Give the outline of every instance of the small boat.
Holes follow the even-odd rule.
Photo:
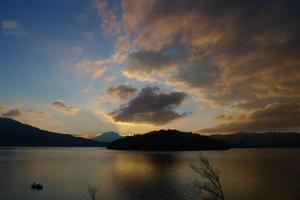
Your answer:
[[[34,190],[43,190],[43,185],[39,184],[36,184],[35,181],[32,185],[31,183],[31,188]]]

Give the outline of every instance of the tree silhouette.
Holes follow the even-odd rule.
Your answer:
[[[202,154],[199,154],[199,164],[197,165],[193,165],[191,166],[194,171],[201,177],[201,180],[196,180],[191,184],[189,185],[188,192],[192,194],[196,199],[205,200],[224,200],[224,196],[222,187],[220,181],[219,177],[219,173],[212,165],[207,157]]]
[[[91,184],[87,183],[88,189],[87,188],[87,193],[84,197],[84,200],[100,200],[97,198],[98,188],[96,186]]]

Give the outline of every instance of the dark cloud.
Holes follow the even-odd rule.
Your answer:
[[[193,60],[190,62],[188,62],[186,66],[179,68],[178,74],[173,77],[173,81],[174,80],[178,82],[183,82],[187,84],[192,87],[194,87],[201,88],[210,86],[220,77],[221,73],[220,68],[209,59],[196,59],[198,60]]]
[[[137,92],[137,88],[132,87],[132,86],[122,84],[120,85],[115,87],[111,87],[108,89],[107,89],[106,93],[110,95],[117,95],[121,100],[125,99],[129,99],[130,98]]]
[[[169,55],[167,55],[163,52],[159,51],[147,50],[141,50],[131,54],[129,57],[129,61],[130,69],[137,70],[152,71],[159,70],[164,68],[169,67],[175,63],[175,58]]]
[[[200,130],[200,132],[213,133],[226,133],[242,131],[254,131],[258,132],[269,131],[300,131],[300,103],[284,103],[282,104],[269,104],[263,108],[252,111],[250,114],[246,115],[237,116],[234,122],[222,124],[217,126],[205,129]]]
[[[109,114],[115,122],[119,122],[142,123],[157,125],[163,125],[174,120],[182,117],[186,115],[186,113],[180,114],[173,110],[177,107],[185,100],[187,94],[180,92],[172,92],[168,94],[162,93],[158,87],[147,87],[140,91],[140,92],[136,97],[132,99],[126,104],[122,106],[118,109],[114,111]]]
[[[251,1],[230,1],[222,2],[215,0],[196,0],[179,1],[165,0],[155,1],[145,3],[136,1],[123,1],[124,15],[124,21],[131,29],[137,33],[136,42],[139,49],[154,49],[162,55],[166,54],[166,47],[173,43],[178,43],[185,47],[188,56],[177,62],[178,68],[170,77],[195,89],[207,86],[205,91],[201,90],[202,96],[213,103],[218,104],[229,104],[255,101],[267,98],[274,100],[282,96],[294,98],[296,95],[299,101],[300,86],[299,82],[300,78],[299,56],[300,52],[300,40],[298,36],[300,32],[299,17],[300,3],[292,0],[283,1],[277,0]],[[141,73],[135,73],[136,70],[150,71],[155,70],[165,70],[170,65],[159,64],[143,66],[145,59],[139,59],[139,63],[136,68],[130,68],[132,76],[140,77]]]
[[[21,111],[18,109],[11,109],[7,111],[8,112],[2,113],[3,118],[4,117],[17,117],[21,115]]]
[[[134,78],[141,81],[156,81],[186,92],[192,92],[200,102],[205,102],[209,105],[226,107],[232,113],[240,113],[239,117],[226,115],[217,117],[221,120],[229,120],[233,123],[224,124],[219,127],[235,130],[244,129],[263,129],[269,127],[275,127],[278,117],[275,111],[271,113],[271,108],[279,112],[279,108],[274,105],[290,105],[297,108],[300,102],[300,12],[300,2],[293,0],[255,0],[251,1],[235,0],[224,1],[214,0],[187,0],[183,1],[165,0],[152,0],[148,1],[132,0],[122,0],[122,14],[119,19],[115,17],[109,18],[110,24],[122,23],[121,39],[122,53],[126,52],[122,58],[128,58],[128,67],[121,72],[129,78]],[[125,121],[127,112],[132,113],[130,102],[111,114]],[[259,112],[269,113],[270,117],[258,118]],[[287,129],[296,126],[282,119]],[[103,12],[108,8],[106,4],[101,3],[99,8]],[[139,121],[134,113],[127,121]],[[289,120],[290,113],[282,113]],[[115,16],[114,12],[107,15]]]
[[[56,109],[65,114],[73,115],[77,113],[80,109],[66,104],[62,101],[58,100],[56,101],[55,101],[51,104],[54,105]]]

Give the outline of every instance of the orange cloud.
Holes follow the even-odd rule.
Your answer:
[[[62,101],[59,100],[55,101],[51,104],[54,105],[57,110],[65,114],[70,115],[74,115],[81,109],[71,106],[67,105]]]
[[[119,34],[122,30],[122,25],[120,21],[118,19],[116,13],[116,8],[110,9],[108,8],[108,4],[106,0],[96,0],[94,4],[94,9],[96,9],[101,19],[101,28],[104,34],[111,35],[115,35]]]
[[[234,119],[234,117],[230,115],[227,115],[221,114],[219,115],[218,115],[214,118],[217,120],[230,120]]]
[[[107,62],[104,60],[84,60],[75,64],[75,69],[79,72],[85,72],[91,74],[91,76],[95,79],[99,77],[108,70],[108,67],[105,66]]]
[[[81,47],[75,46],[73,48],[72,46],[72,51],[75,53],[82,53],[83,51],[83,49]]]
[[[162,0],[151,0],[147,1],[133,0],[122,0],[122,14],[119,20],[115,15],[115,9],[109,10],[106,1],[99,1],[98,9],[102,22],[102,27],[119,25],[120,29],[106,28],[116,37],[115,52],[108,59],[110,63],[121,63],[128,60],[128,66],[121,71],[125,77],[141,81],[158,82],[181,91],[190,92],[199,97],[199,102],[206,102],[210,105],[225,106],[241,114],[232,118],[225,114],[218,119],[234,120],[230,126],[236,130],[242,127],[248,129],[257,127],[254,122],[260,124],[260,130],[276,126],[264,118],[256,118],[248,113],[271,110],[266,106],[289,104],[296,108],[300,100],[300,70],[299,66],[300,44],[299,36],[300,30],[298,23],[299,13],[299,6],[291,1],[255,1],[250,4],[244,1],[230,2],[222,2],[215,0],[206,1],[202,0],[197,1],[191,0],[182,1]],[[297,128],[297,125],[286,122],[284,126],[288,128]],[[227,123],[223,128],[230,127]]]
[[[199,132],[210,133],[228,133],[246,131],[262,132],[267,131],[300,131],[300,103],[284,103],[280,104],[276,103],[274,104],[269,104],[263,108],[256,109],[251,112],[247,115],[237,116],[233,122],[227,123],[204,129],[199,130]],[[219,116],[222,118],[225,116]]]
[[[107,89],[106,94],[111,95],[115,95],[120,99],[122,100],[131,98],[137,91],[137,88],[135,88],[131,86],[123,84],[119,85],[115,87],[111,87]]]
[[[21,115],[21,111],[18,109],[11,109],[6,112],[2,113],[2,116],[5,117],[13,117],[11,118],[16,117],[17,117]]]
[[[0,104],[0,113],[4,112],[5,108],[3,104]]]

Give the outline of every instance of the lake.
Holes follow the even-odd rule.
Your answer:
[[[153,152],[117,151],[100,148],[18,148],[0,148],[0,200],[82,200],[87,190],[87,183],[93,184],[99,188],[99,196],[101,200],[132,200],[193,199],[188,191],[191,184],[196,180],[201,178],[192,170],[191,165],[197,165],[199,152],[165,152],[159,153]],[[204,153],[210,160],[214,167],[220,171],[220,176],[226,199],[239,200],[264,200],[268,199],[277,200],[293,200],[300,199],[300,149],[232,149],[225,151],[210,151]],[[45,187],[43,191],[32,191],[29,186],[34,182],[42,183]]]

